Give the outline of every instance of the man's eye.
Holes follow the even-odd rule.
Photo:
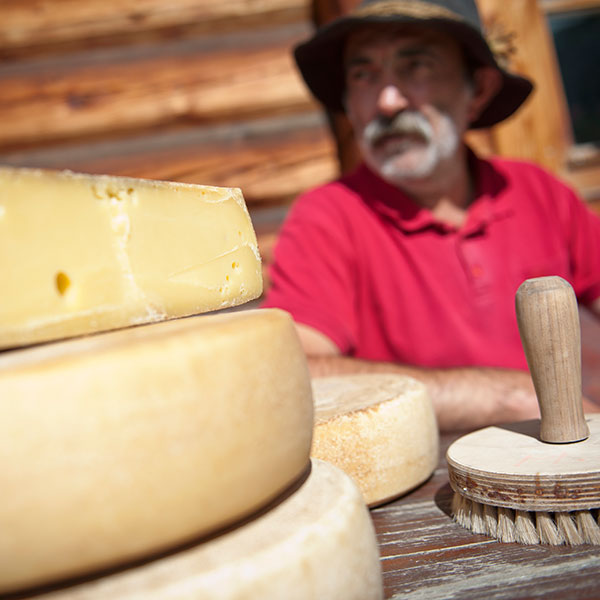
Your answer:
[[[433,66],[433,62],[431,59],[423,58],[419,58],[414,61],[415,66],[424,66],[431,67]]]
[[[421,69],[422,70],[431,70],[434,68],[434,64],[432,60],[426,57],[415,57],[408,62],[408,68],[413,71]]]
[[[426,57],[419,57],[417,56],[404,61],[397,65],[396,73],[399,78],[406,80],[420,80],[432,77],[436,70],[435,62]]]
[[[350,69],[347,75],[347,80],[350,82],[364,82],[368,81],[371,77],[371,71],[366,68],[353,68],[355,69]]]

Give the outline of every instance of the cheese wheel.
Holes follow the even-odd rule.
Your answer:
[[[0,275],[2,283],[2,301],[0,305],[0,348],[12,347],[210,311],[243,303],[259,296],[262,290],[262,275],[256,237],[240,189],[225,188],[107,176],[95,176],[54,171],[0,167]]]
[[[312,383],[315,406],[315,426],[311,456],[334,463],[355,479],[368,505],[372,507],[397,497],[424,482],[438,465],[439,435],[434,410],[425,385],[407,376],[388,374],[370,374],[315,378]]]
[[[285,499],[255,519],[225,534],[172,555],[126,571],[42,596],[43,600],[225,600],[377,600],[383,597],[378,547],[371,519],[358,489],[349,477],[332,465],[319,461],[312,461],[312,470],[302,485]]]
[[[259,309],[170,321],[0,354],[0,592],[80,574],[164,549],[229,524],[262,507],[298,477],[308,465],[313,423],[313,406],[307,364],[289,314],[276,309]]]

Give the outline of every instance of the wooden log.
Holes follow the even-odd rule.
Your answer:
[[[0,129],[0,147],[74,137],[105,135],[110,132],[159,127],[177,122],[232,122],[250,116],[296,112],[311,106],[312,101],[293,64],[289,47],[306,34],[306,26],[292,27],[270,33],[194,40],[148,47],[133,53],[116,47],[109,55],[93,53],[0,67],[0,84],[2,91],[0,110],[3,125]]]
[[[84,46],[112,43],[116,40],[129,43],[147,39],[156,31],[166,31],[172,36],[190,36],[208,32],[213,33],[238,30],[245,30],[259,26],[308,21],[308,0],[179,0],[175,4],[161,0],[74,0],[11,0],[2,2],[0,25],[0,56],[5,58],[44,52],[52,46],[54,51],[61,45],[69,49],[75,45]]]
[[[318,25],[322,25],[331,21],[351,11],[359,5],[361,0],[312,0],[313,7],[313,11],[312,15],[315,23]]]
[[[541,3],[535,0],[526,0],[511,3],[509,11],[504,0],[478,0],[479,9],[488,30],[513,34],[514,51],[510,68],[529,77],[535,84],[534,92],[516,114],[492,129],[494,145],[498,154],[536,162],[568,182],[587,200],[592,202],[600,197],[599,186],[598,151],[573,146],[570,119],[553,41],[546,19],[546,12],[564,9],[567,4],[562,0]],[[569,3],[572,10],[589,8],[592,3],[585,0]]]
[[[354,169],[359,163],[361,159],[360,153],[350,123],[345,114],[324,110],[328,116],[331,130],[337,145],[337,151],[340,173],[347,173]],[[312,0],[312,20],[315,27],[320,27],[350,12],[359,4],[360,0]]]
[[[337,175],[335,152],[325,121],[319,111],[304,114],[214,126],[197,126],[97,141],[83,140],[66,144],[56,144],[12,152],[0,152],[0,163],[8,165],[70,170],[94,174],[107,174],[241,188],[249,205],[275,205],[288,202],[299,193]]]
[[[514,53],[511,57],[511,70],[524,74],[535,82],[535,90],[516,114],[494,128],[493,134],[498,153],[536,162],[554,172],[564,175],[565,155],[568,143],[566,132],[566,108],[561,90],[560,77],[554,57],[552,42],[539,3],[535,0],[525,0],[517,3],[513,2],[509,11],[504,0],[478,0],[482,18],[488,30],[514,35]]]

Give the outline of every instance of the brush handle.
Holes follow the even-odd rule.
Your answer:
[[[517,320],[523,346],[535,388],[541,413],[540,439],[545,442],[561,443],[581,441],[589,436],[589,430],[583,415],[581,377],[581,340],[578,307],[574,291],[568,282],[558,276],[552,276],[525,280],[517,291],[515,300]]]

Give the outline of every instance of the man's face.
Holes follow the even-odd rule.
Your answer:
[[[346,93],[345,100],[347,114],[366,162],[386,179],[394,183],[427,177],[433,174],[442,161],[451,160],[456,154],[462,135],[468,126],[468,108],[472,93],[471,86],[467,80],[461,52],[457,42],[440,33],[412,27],[401,29],[366,29],[352,35],[347,42],[345,56]]]

